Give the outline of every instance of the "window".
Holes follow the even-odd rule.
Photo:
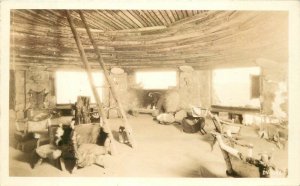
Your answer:
[[[176,87],[177,83],[177,75],[176,71],[161,71],[157,72],[136,72],[136,82],[142,86],[144,90],[145,89],[167,89],[170,87]]]
[[[242,107],[259,108],[260,106],[259,96],[260,96],[260,67],[249,67],[247,68],[220,69],[214,70],[213,71],[212,83],[213,93],[213,105],[226,106],[238,107]]]
[[[89,83],[87,73],[85,72],[81,72],[61,71],[57,71],[56,74],[56,89],[57,103],[60,104],[74,103],[77,101],[77,97],[80,96],[90,96],[91,98],[91,103],[95,103],[95,100]],[[94,80],[100,99],[102,99],[102,90],[101,86],[103,85],[103,77],[102,73],[98,72],[93,72],[93,76]]]

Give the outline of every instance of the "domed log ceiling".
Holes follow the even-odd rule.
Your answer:
[[[177,67],[183,65],[190,65],[196,68],[204,69],[222,66],[244,66],[253,65],[257,59],[264,58],[280,63],[287,63],[288,59],[288,13],[277,11],[231,11],[167,10],[84,10],[82,11],[93,34],[106,64],[110,67],[116,66],[126,68],[148,68]],[[72,33],[66,18],[64,10],[11,10],[11,52],[11,68],[27,68],[41,66],[48,69],[65,68],[82,68],[82,63]],[[97,58],[77,11],[71,11],[72,16],[89,60],[93,67],[99,67]]]

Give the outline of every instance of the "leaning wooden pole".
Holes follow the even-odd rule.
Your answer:
[[[232,175],[234,171],[233,170],[232,165],[228,152],[224,150],[221,148],[220,148],[223,155],[223,157],[225,161],[227,169],[227,173],[228,175]],[[223,130],[219,119],[218,116],[213,115],[209,110],[208,113],[208,114],[211,118],[216,120],[216,122],[213,122],[215,126],[217,132],[221,134],[223,133]]]
[[[108,124],[104,108],[97,91],[95,86],[94,81],[92,74],[92,70],[88,62],[88,60],[81,42],[78,34],[76,30],[72,19],[70,14],[68,10],[66,10],[66,12],[67,18],[69,23],[76,42],[81,58],[87,73],[89,82],[94,96],[97,103],[99,115],[102,116],[103,120],[103,128],[106,133],[108,133],[108,137],[110,140],[110,151],[112,155],[116,153],[115,142],[110,128]]]
[[[132,130],[128,122],[127,116],[125,112],[122,104],[120,100],[121,100],[117,92],[113,81],[109,75],[108,71],[106,67],[103,59],[97,45],[89,28],[86,22],[86,20],[82,12],[80,10],[79,12],[80,16],[85,27],[91,42],[98,57],[98,59],[99,63],[102,68],[107,81],[109,83],[111,92],[116,101],[122,116],[126,134],[128,138],[128,140],[132,148],[134,148],[136,144],[135,143],[133,137]]]

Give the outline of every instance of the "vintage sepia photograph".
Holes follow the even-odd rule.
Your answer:
[[[295,123],[291,120],[290,77],[291,70],[290,23],[291,15],[288,9],[249,9],[205,8],[200,6],[192,8],[155,8],[147,7],[135,8],[115,6],[106,8],[58,7],[54,8],[40,7],[28,8],[9,8],[7,36],[9,44],[7,58],[7,113],[5,123],[7,130],[7,171],[7,177],[16,179],[53,178],[146,178],[224,178],[228,181],[243,178],[263,178],[283,180],[290,178],[291,166],[296,159],[290,159],[290,151],[296,143],[291,144]]]

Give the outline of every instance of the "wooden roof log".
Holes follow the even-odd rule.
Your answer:
[[[80,65],[72,65],[74,66],[66,65],[62,65],[48,66],[40,65],[36,65],[33,67],[40,68],[44,68],[46,72],[47,71],[54,71],[63,69],[66,70],[82,70],[84,66]],[[148,69],[153,70],[151,69],[156,69],[158,68],[157,67],[144,65],[136,65],[138,66],[132,65],[128,65],[130,66],[122,66],[123,69],[125,69],[125,71],[130,71],[133,69]],[[32,66],[24,65],[11,65],[10,69],[27,70],[32,69]],[[161,69],[168,69],[166,70],[174,69],[178,69],[178,66],[174,66],[174,67],[167,65],[162,65],[158,67],[160,70]],[[96,71],[100,70],[99,69],[99,65],[91,65],[91,68]],[[118,65],[110,65],[107,67],[111,68],[116,67],[121,67]]]
[[[66,26],[67,25],[66,23],[66,19],[63,17],[57,17],[52,15],[50,16],[48,12],[43,10],[35,10],[30,9],[26,10],[23,10],[29,12],[29,14],[31,14],[35,19],[42,20],[49,23],[49,24],[54,25]]]
[[[177,10],[176,13],[178,15],[179,19],[180,20],[184,18],[184,17],[183,13],[179,10]]]
[[[125,23],[121,21],[115,16],[114,17],[114,12],[112,11],[103,10],[101,11],[97,11],[97,13],[101,15],[102,14],[104,14],[107,18],[108,16],[109,20],[113,22],[121,28],[122,30],[130,28],[129,27],[129,26],[125,24]]]
[[[209,19],[213,17],[216,14],[221,13],[218,11],[211,11],[206,13],[200,14],[198,14],[194,16],[183,19],[182,17],[179,21],[176,21],[173,25],[172,23],[173,28],[175,26],[181,27],[188,23],[197,21],[205,19]]]
[[[135,28],[142,28],[145,26],[136,18],[135,18],[129,10],[125,10],[127,11],[122,11],[128,18],[128,19],[138,27]]]
[[[121,62],[109,62],[106,64],[110,67],[115,66],[125,68],[160,68],[167,67],[171,68],[173,67],[177,67],[181,65],[190,65],[194,67],[196,69],[207,69],[231,67],[240,67],[251,66],[255,65],[255,59],[233,59],[229,61],[226,60],[225,63],[223,58],[221,59],[214,59],[204,60],[206,59],[189,60],[180,62],[176,62],[170,64],[161,62],[161,61],[156,63],[152,61],[148,61],[145,65],[144,62],[137,63]],[[44,63],[47,68],[50,68],[57,67],[57,68],[65,66],[67,68],[73,68],[74,66],[78,66],[82,68],[82,66],[78,65],[82,62],[78,61],[77,63],[73,63],[68,65],[64,65],[67,63],[62,63],[60,64],[49,61],[49,63]],[[32,60],[31,60],[26,63],[24,61],[20,62],[15,62],[14,65],[17,66],[24,66],[25,63],[28,66],[40,65],[41,63],[37,62],[37,63],[32,64]],[[94,66],[99,69],[99,66],[98,66],[96,61],[91,61],[92,66]]]
[[[122,44],[124,44],[124,46],[120,46],[115,49],[126,52],[127,51],[132,51],[136,50],[137,52],[139,51],[143,51],[145,50],[149,52],[155,52],[172,51],[176,52],[182,50],[180,49],[184,49],[188,51],[193,50],[193,47],[198,46],[198,47],[205,46],[207,47],[208,42],[198,42],[202,40],[197,40],[193,39],[196,41],[185,45],[179,45],[175,43],[167,43],[163,45],[155,44],[149,45],[144,45],[143,42],[135,42],[131,43],[132,47],[129,46],[130,43],[124,42],[126,43],[115,41],[117,42],[111,42],[113,43],[117,45]],[[219,43],[217,44],[211,43],[211,48],[218,49],[220,50],[225,47],[231,48],[233,47],[230,43],[226,42],[223,43],[225,44]],[[243,45],[241,42],[241,45],[236,45],[240,48],[246,48],[250,49],[250,47],[254,48],[257,47],[255,43],[256,42],[249,42],[248,40],[244,40],[246,44],[248,41],[248,45]],[[280,39],[277,41],[271,42],[267,40],[260,42],[263,47],[267,46],[271,46],[274,42],[280,44],[281,41],[285,41]],[[112,47],[104,47],[103,50],[105,53],[105,50],[110,51],[116,50]],[[35,48],[34,41],[32,44],[28,43],[26,44],[29,45],[24,48],[28,47],[32,49]],[[61,46],[57,46],[68,49],[67,46],[69,45],[65,45]],[[100,44],[105,44],[110,43],[110,42],[104,43],[106,42],[100,42]],[[50,42],[49,44],[45,44],[45,46],[51,46]],[[91,48],[90,47],[87,43],[87,49]],[[39,44],[37,42],[36,48],[38,48]],[[44,45],[40,42],[40,46]],[[233,42],[237,39],[232,39]],[[55,51],[55,48],[50,49]],[[56,45],[54,42],[54,46]],[[74,45],[70,45],[68,46],[72,46]],[[209,38],[208,41],[210,40]],[[217,41],[219,40],[214,40]]]
[[[174,32],[178,33],[176,34],[183,33],[187,34],[187,32],[194,32],[192,31],[198,32],[202,30],[205,30],[205,28],[201,28],[193,24],[189,26],[191,27],[182,27],[182,29],[174,28],[173,29],[171,25],[171,27],[164,30],[163,29],[161,34],[160,32],[161,32],[160,30],[157,32],[154,31],[152,32],[143,33],[143,38],[147,39],[148,40],[152,40],[154,39],[150,37],[153,37],[164,40],[166,36],[175,37],[174,34],[173,36]],[[126,37],[126,40],[134,39],[138,39],[133,37],[135,36],[131,37]],[[151,33],[151,35],[147,35],[147,33]],[[189,28],[193,28],[192,30]],[[155,36],[151,36],[154,35],[155,33]],[[149,37],[149,39],[146,38]],[[222,19],[221,21],[223,21]],[[153,40],[152,42],[154,42]]]
[[[176,17],[175,19],[174,15],[171,10],[165,10],[166,15],[170,20],[170,25],[176,22]]]
[[[176,46],[176,43],[166,43],[162,44],[157,44],[145,45],[127,46],[126,45],[122,46],[115,46],[115,50],[122,51],[131,51],[129,50],[138,51],[145,51],[143,50],[149,51],[153,50],[154,51],[160,49],[168,48],[169,47]]]
[[[89,19],[89,22],[93,22],[88,24],[91,25],[93,25],[94,29],[95,27],[103,31],[107,31],[112,29],[112,26],[110,25],[113,25],[113,28],[119,28],[119,26],[111,22],[112,23],[108,24],[104,21],[98,17],[98,12],[94,13],[95,12],[88,12],[90,13],[86,13],[86,15]],[[100,20],[102,21],[99,21]]]
[[[44,43],[36,43],[38,44],[30,43],[26,43],[26,45],[12,42],[12,43],[14,45],[9,48],[13,51],[12,52],[15,50],[24,50],[24,52],[29,51],[35,52],[39,52],[39,50],[46,50],[54,52],[63,52],[70,53],[74,52],[76,48],[72,45],[56,43],[46,43],[43,45]],[[98,48],[100,48],[101,52],[106,53],[114,53],[115,51],[116,50],[112,47],[106,46],[102,46]],[[91,49],[91,45],[82,45],[84,46],[86,51],[89,52]],[[21,52],[23,51],[19,51]]]
[[[186,12],[188,16],[189,17],[190,17],[194,15],[192,10],[186,10]]]
[[[85,14],[88,17],[94,17],[92,18],[94,19],[89,19],[90,21],[88,23],[90,27],[92,25],[90,20],[92,20],[92,23],[96,23],[101,25],[100,29],[101,28],[103,28],[104,31],[106,31],[120,29],[121,27],[108,19],[108,17],[101,12],[99,11],[98,10],[95,14],[90,12]],[[82,25],[82,23],[79,16],[77,12],[76,11],[76,15],[74,11],[74,15],[71,15],[75,18],[78,19],[78,20],[81,24]],[[84,26],[80,26],[82,27]],[[93,28],[92,26],[91,28]]]
[[[136,18],[140,20],[140,21],[144,26],[145,27],[150,27],[155,26],[150,19],[146,16],[148,15],[146,15],[140,10],[130,10],[131,14],[136,17]]]
[[[194,15],[198,14],[197,10],[191,10],[193,15]]]
[[[168,12],[171,12],[175,20],[172,24],[173,24],[180,19],[177,13],[178,12],[174,10],[172,10]]]
[[[119,36],[134,35],[139,36],[144,35],[142,34],[148,32],[152,31],[163,30],[167,27],[163,25],[161,26],[157,26],[147,27],[132,29],[127,29],[116,31],[110,31],[105,33],[108,35],[114,35]]]
[[[50,23],[43,20],[35,19],[31,16],[27,14],[22,11],[19,12],[13,11],[11,13],[11,19],[12,17],[11,22],[14,23],[23,23],[25,22],[29,24],[33,25],[33,26],[38,24],[39,25],[51,26],[51,24]]]
[[[134,29],[134,26],[133,26],[129,23],[121,16],[123,15],[117,12],[119,11],[115,10],[107,10],[106,12],[112,15],[114,19],[115,19],[124,26],[127,27],[124,29]],[[100,12],[99,9],[98,11]]]
[[[111,27],[116,28],[111,30],[121,30],[128,27],[125,25],[121,22],[120,22],[112,16],[111,15],[111,14],[106,11],[102,11],[96,10],[95,14],[93,14],[96,18],[95,17],[95,22],[97,22],[97,20],[103,20],[101,21],[105,24],[103,25],[109,25]],[[88,15],[86,12],[85,15]],[[88,16],[87,17],[88,19]]]
[[[43,37],[34,37],[36,36],[30,37],[19,37],[15,35],[14,34],[10,41],[15,45],[24,48],[31,48],[31,49],[43,47],[41,48],[50,47],[51,47],[64,50],[65,49],[71,48],[75,48],[75,43],[71,42],[68,38],[63,38]],[[127,43],[116,41],[112,41],[111,43],[108,41],[104,41],[98,40],[100,44],[101,43],[108,43],[110,44],[105,46],[101,46],[102,51],[103,50],[112,51],[114,50],[114,45],[125,44],[129,44],[132,42],[125,42]],[[82,44],[87,48],[90,48],[91,44],[86,41]]]
[[[154,14],[162,24],[167,26],[170,24],[168,22],[162,13],[162,10],[152,10]]]
[[[146,17],[148,21],[153,25],[151,26],[159,26],[159,25],[156,21],[151,15],[150,11],[140,10],[142,11],[138,11],[142,14],[140,15],[144,15],[144,17]]]
[[[139,28],[139,25],[138,25],[127,16],[128,12],[125,13],[125,11],[114,10],[113,12],[120,18],[118,19],[121,19],[123,23],[124,23],[129,26],[127,27],[133,29],[135,28]]]
[[[188,17],[188,15],[186,11],[184,10],[180,10],[182,13],[184,18]]]
[[[149,12],[151,16],[155,22],[156,25],[164,25],[164,22],[163,24],[162,19],[161,21],[155,11],[151,10]]]
[[[121,44],[128,45],[132,44],[135,45],[141,45],[145,42],[122,42],[114,41],[112,42],[107,42],[103,44],[107,44],[112,43],[123,45]],[[218,37],[213,36],[211,36],[215,38],[211,41],[216,41],[224,39],[225,38],[219,37],[221,36],[220,33],[217,33]],[[194,42],[198,42],[202,40],[202,38],[198,38],[200,39],[198,40],[195,38],[190,38],[192,39],[188,39],[193,43]],[[187,43],[186,41],[178,41],[177,44],[179,45],[183,45]],[[231,34],[232,33],[236,31],[232,29],[230,34],[229,32],[229,36],[234,36],[234,34],[231,35]],[[224,32],[226,37],[227,34],[228,36],[228,33]],[[147,42],[144,43],[147,44]],[[141,47],[143,46],[138,46]],[[237,31],[239,30],[235,30]],[[240,31],[239,33],[241,33]],[[210,38],[209,40],[211,40]]]
[[[114,62],[116,61],[110,62],[109,61],[105,64],[109,67],[109,66],[113,66],[126,67],[134,66],[138,67],[139,66],[146,66],[159,67],[163,67],[170,66],[168,67],[177,66],[186,65],[186,62],[183,60],[178,60],[174,61],[172,60],[170,61],[152,61],[146,62],[134,63],[121,61]],[[53,61],[49,61],[43,60],[41,64],[41,60],[35,60],[37,61],[29,60],[17,60],[13,63],[11,63],[11,65],[18,66],[34,66],[38,65],[48,67],[53,67],[64,66],[68,67],[79,66],[83,67],[80,59],[76,60],[78,61],[60,62],[54,63]],[[89,62],[91,66],[97,67],[100,71],[101,69],[101,68],[98,63],[97,60],[90,60]]]
[[[172,24],[172,21],[170,17],[169,16],[169,15],[166,10],[159,10],[159,14],[160,13],[167,24],[166,25],[168,26]]]
[[[17,54],[11,54],[14,55],[16,57],[22,58],[41,59],[47,59],[55,61],[61,61],[65,60],[66,61],[74,59],[78,59],[79,55],[73,52],[69,53],[52,51],[47,51],[33,52],[29,50],[19,50],[21,49],[17,50],[16,51]],[[103,54],[103,58],[116,58],[116,54],[108,53],[110,54],[104,53]],[[96,58],[96,56],[94,53],[90,52],[86,54],[88,58]],[[25,52],[27,51],[27,53]]]
[[[191,49],[188,51],[179,51],[175,52],[169,51],[161,53],[161,52],[154,53],[150,52],[145,53],[144,51],[131,51],[130,55],[126,50],[125,52],[121,51],[110,53],[104,53],[104,58],[111,59],[115,58],[119,60],[128,60],[129,62],[140,61],[155,60],[185,59],[191,59],[199,57],[209,57],[209,59],[221,58],[233,58],[238,55],[240,59],[252,57],[261,57],[273,55],[275,57],[268,57],[271,58],[282,58],[288,56],[287,52],[281,52],[282,50],[286,50],[286,48],[278,47],[273,47],[266,51],[262,50],[266,47],[272,47],[272,45],[268,46],[262,46],[259,48],[248,49],[238,48],[230,50],[230,52],[223,52],[219,50],[212,50],[210,51],[206,49],[201,50],[197,51],[197,49]],[[63,60],[73,60],[73,58],[78,59],[78,56],[71,53],[62,53],[64,54],[58,53],[57,55],[55,51],[47,51],[47,53],[43,52],[42,54],[38,52],[34,53],[31,52],[29,53],[25,51],[21,52],[18,50],[17,54],[13,54],[15,58],[23,58],[30,57],[39,59],[43,59],[45,58],[54,60],[52,61]],[[87,55],[92,59],[96,57],[93,53],[91,48],[90,51],[87,51]],[[254,52],[258,55],[253,55]]]
[[[149,57],[154,56],[162,56],[162,55],[166,56],[174,54],[183,52],[186,54],[191,54],[199,52],[205,53],[209,49],[204,43],[202,47],[200,43],[183,46],[174,45],[172,46],[168,44],[164,47],[157,49],[155,45],[141,48],[139,47],[133,47],[130,51],[128,47],[124,47],[124,50],[119,50],[119,47],[116,51],[112,50],[106,51],[105,48],[102,52],[109,54],[117,53],[123,55],[123,57],[128,56],[138,56],[140,55],[144,57],[145,56]],[[260,47],[256,46],[255,42],[247,45],[242,43],[240,45],[233,47],[229,44],[225,42],[225,45],[213,45],[210,47],[212,51],[214,51],[217,56],[217,51],[223,51],[226,47],[228,48],[227,52],[236,53],[240,53],[244,50],[248,51],[249,53],[257,51],[262,50],[267,47],[269,51],[273,52],[275,50],[283,50],[287,48],[287,45],[282,45],[280,40],[274,43],[266,41],[261,43]],[[24,47],[19,49],[17,48],[14,50],[18,50],[19,53],[27,53],[27,51],[32,52],[36,49],[36,53],[32,53],[32,55],[40,53],[39,50],[48,50],[47,54],[51,54],[54,52],[62,53],[63,52],[56,48],[49,48],[45,47],[43,48],[39,48],[33,45],[31,47],[25,48]],[[84,50],[88,52],[93,53],[90,47]],[[66,48],[67,51],[71,52],[75,49]],[[147,50],[147,55],[144,54]],[[260,52],[263,54],[266,52]],[[127,55],[127,53],[131,53],[129,54]]]
[[[287,29],[288,25],[288,14],[284,12],[242,11],[205,11],[191,10],[190,17],[172,22],[179,17],[179,10],[159,10],[158,13],[167,25],[163,25],[158,18],[152,11],[142,10],[125,10],[141,24],[138,26],[121,18],[127,15],[122,13],[116,14],[124,10],[88,10],[83,13],[87,18],[88,23],[97,21],[99,16],[106,15],[105,20],[112,20],[118,26],[113,28],[105,23],[96,25],[92,23],[94,28],[92,31],[98,46],[102,46],[101,53],[106,56],[111,64],[117,64],[122,63],[127,65],[152,61],[180,59],[197,66],[202,64],[206,66],[209,61],[217,61],[216,65],[228,62],[226,61],[250,61],[246,59],[254,60],[254,57],[267,57],[274,60],[287,61],[288,52],[288,33]],[[37,59],[41,62],[51,59],[55,63],[62,59],[62,64],[70,60],[74,62],[78,59],[78,55],[71,54],[77,49],[75,43],[72,39],[71,29],[63,25],[66,21],[62,12],[57,10],[43,10],[39,11],[31,10],[28,12],[21,10],[13,10],[11,13],[12,17],[11,24],[11,55],[15,58],[10,58],[20,62],[23,58],[32,60]],[[94,60],[93,50],[77,13],[73,13],[77,18],[78,33],[82,39],[86,53]],[[61,25],[55,25],[49,26],[49,23],[55,22],[57,18],[60,21]],[[40,14],[36,21],[31,15]],[[151,27],[145,27],[147,21]],[[47,23],[48,16],[53,15]],[[159,21],[159,27],[154,20]],[[277,21],[281,24],[278,26]]]

